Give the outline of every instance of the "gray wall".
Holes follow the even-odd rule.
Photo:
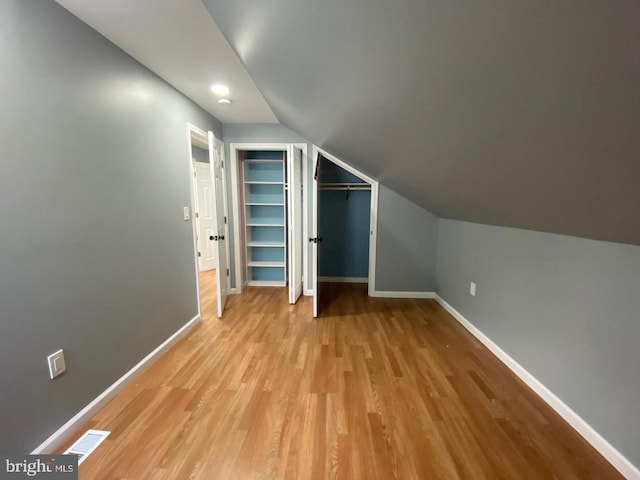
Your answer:
[[[435,268],[438,237],[438,218],[434,215],[380,184],[379,193],[376,274],[376,291],[403,291],[420,292],[435,291]]]
[[[509,226],[640,245],[640,187],[640,87],[638,48],[640,44],[640,4],[639,0],[591,1],[578,0],[464,1],[407,0],[400,2],[385,0],[296,0],[202,0],[219,28],[238,53],[278,120],[395,191],[441,217],[495,225]]]
[[[32,450],[197,313],[192,224],[182,220],[182,208],[190,203],[188,161],[187,121],[221,134],[221,124],[54,2],[3,0],[0,5],[0,56],[3,68],[0,77],[0,296],[0,452],[27,452]],[[45,357],[60,348],[66,349],[68,372],[53,381],[48,379]]]
[[[517,229],[481,225],[449,220],[440,220],[437,262],[437,292],[449,303],[560,398],[636,465],[640,465],[640,353],[638,346],[640,338],[640,299],[638,287],[640,283],[640,247],[617,244]],[[471,280],[477,283],[476,298],[468,295]]]

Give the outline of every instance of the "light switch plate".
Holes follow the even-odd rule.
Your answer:
[[[184,220],[186,221],[190,220],[190,210],[188,206],[186,206],[185,208],[184,206],[183,212]]]
[[[64,352],[61,348],[60,350],[48,356],[47,359],[49,370],[49,374],[51,379],[55,378],[66,371],[66,363],[64,355]]]
[[[475,296],[476,294],[476,284],[475,282],[471,282],[470,285],[470,290],[469,292],[471,296]]]

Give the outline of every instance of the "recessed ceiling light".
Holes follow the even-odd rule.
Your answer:
[[[211,86],[211,89],[214,94],[224,96],[229,94],[229,89],[226,85],[222,84],[215,84]]]
[[[218,100],[219,105],[220,104],[230,104],[232,103],[230,99],[226,98],[222,98]]]

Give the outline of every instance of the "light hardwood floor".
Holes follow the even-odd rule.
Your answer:
[[[323,318],[312,320],[310,299],[302,298],[296,306],[288,306],[285,288],[249,288],[240,296],[230,296],[223,320],[215,318],[215,286],[209,273],[202,276],[204,320],[185,338],[124,390],[85,426],[112,431],[111,436],[80,466],[80,479],[269,479],[273,478],[442,479],[616,479],[623,478],[587,443],[433,300],[368,299],[364,285],[330,285],[322,291],[328,297]]]

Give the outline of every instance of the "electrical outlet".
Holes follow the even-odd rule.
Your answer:
[[[64,355],[64,352],[61,348],[60,350],[48,356],[47,359],[49,370],[50,379],[53,379],[66,371],[66,363]]]
[[[471,296],[475,296],[476,294],[476,283],[472,282],[470,284],[470,288],[469,292]]]

